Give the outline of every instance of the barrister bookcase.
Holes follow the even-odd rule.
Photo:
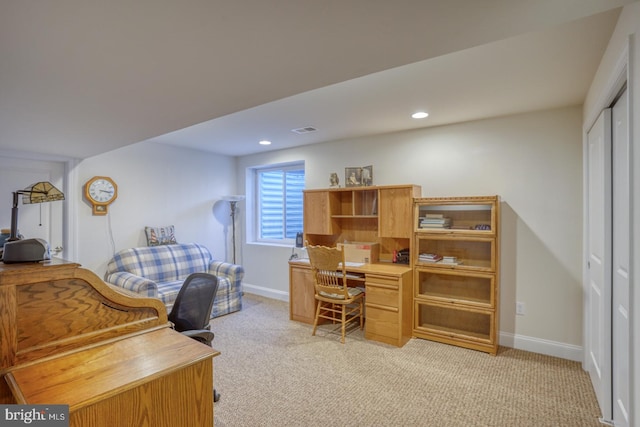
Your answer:
[[[499,297],[499,215],[500,200],[498,196],[479,197],[421,198],[414,199],[414,241],[412,255],[412,263],[414,275],[413,318],[413,336],[496,354],[498,349]]]

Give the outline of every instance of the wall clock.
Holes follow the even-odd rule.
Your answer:
[[[117,197],[117,185],[111,178],[103,176],[96,176],[87,181],[84,192],[87,199],[92,205],[93,215],[107,215],[108,207]]]

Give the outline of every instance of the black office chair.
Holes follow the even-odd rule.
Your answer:
[[[168,320],[173,323],[175,330],[187,336],[210,346],[214,338],[214,334],[210,329],[210,317],[214,301],[218,288],[218,278],[212,274],[206,273],[193,273],[186,278],[178,294],[175,302],[168,316]],[[214,402],[218,401],[220,396],[214,388],[213,392],[214,396]]]

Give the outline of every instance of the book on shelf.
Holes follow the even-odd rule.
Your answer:
[[[450,218],[446,218],[442,217],[436,218],[422,217],[420,218],[419,227],[422,228],[449,228],[451,224]]]
[[[441,261],[443,258],[441,255],[428,253],[423,253],[425,254],[419,254],[418,258],[420,262],[432,262],[432,263]]]
[[[462,261],[457,259],[457,257],[453,256],[443,256],[443,259],[440,261],[444,264],[449,264],[458,265],[462,264]]]
[[[437,224],[450,223],[450,218],[435,218],[421,217],[420,219],[421,223],[432,223]]]

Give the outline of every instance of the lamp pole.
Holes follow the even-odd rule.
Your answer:
[[[236,247],[235,226],[235,217],[237,202],[236,200],[231,200],[230,203],[230,215],[232,219],[232,240],[233,260],[233,264],[236,264]]]
[[[233,264],[236,264],[236,238],[235,234],[236,228],[235,223],[236,221],[237,203],[245,199],[245,195],[232,195],[230,196],[226,196],[222,198],[230,203],[230,214],[232,221],[232,240],[233,260]]]
[[[19,191],[15,191],[17,192],[12,192],[13,196],[13,203],[11,213],[11,221],[10,236],[7,241],[14,241],[19,240],[17,236],[17,232],[18,228],[17,226],[18,216],[18,199]]]

